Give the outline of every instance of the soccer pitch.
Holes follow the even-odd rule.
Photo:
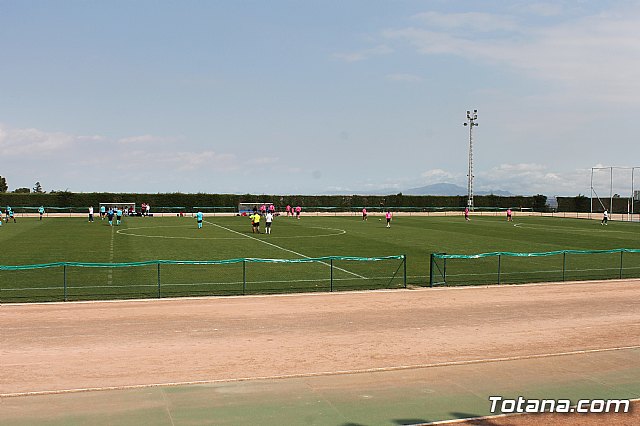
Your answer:
[[[606,227],[594,220],[535,217],[516,217],[514,222],[507,222],[504,217],[478,216],[468,222],[461,216],[395,216],[390,229],[375,215],[365,222],[358,216],[303,216],[301,220],[281,216],[275,219],[271,235],[252,233],[249,218],[232,216],[205,217],[204,227],[198,230],[195,219],[188,217],[125,217],[121,226],[111,226],[98,218],[91,224],[84,218],[19,218],[17,223],[5,223],[0,229],[0,242],[3,248],[2,265],[29,265],[65,262],[100,263],[99,267],[72,266],[1,271],[0,301],[67,300],[238,294],[392,288],[429,285],[430,253],[471,254],[491,252],[544,252],[560,250],[595,250],[640,247],[637,243],[637,223],[611,222]],[[595,254],[571,256],[569,260],[556,257],[514,258],[447,261],[448,285],[557,281],[576,279],[603,279],[638,276],[636,266],[640,266],[640,255]],[[277,259],[306,260],[332,256],[373,258],[406,255],[406,264],[397,258],[377,261],[328,259],[296,263],[241,261],[237,259]],[[115,268],[110,265],[161,260],[186,261],[219,261],[229,259],[237,261],[213,265],[199,264],[173,265],[146,264]],[[496,263],[501,261],[502,277],[496,277]],[[624,259],[624,274],[620,269]]]

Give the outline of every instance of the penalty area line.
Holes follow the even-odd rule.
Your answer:
[[[266,380],[278,380],[361,374],[366,373],[391,372],[396,371],[444,367],[457,366],[535,359],[541,359],[555,357],[610,352],[634,349],[640,349],[640,345],[581,350],[553,353],[549,353],[503,357],[433,363],[357,369],[287,374],[279,375],[245,377],[221,379],[202,380],[130,385],[94,387],[39,391],[31,391],[0,394],[0,398],[7,398],[33,396],[77,393],[103,391],[144,389],[148,388],[205,385],[210,385],[222,383],[233,383]]]
[[[302,258],[311,259],[311,257],[305,255],[297,252],[257,238],[250,236],[226,227],[208,221],[204,221],[204,222],[228,231],[242,236],[265,244],[273,247],[293,254]],[[368,279],[365,277],[360,275],[344,269],[339,267],[333,267],[336,269],[341,271],[352,275],[362,279]],[[329,266],[329,264],[325,262],[318,262],[320,263]]]

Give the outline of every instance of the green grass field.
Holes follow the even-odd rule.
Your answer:
[[[602,227],[599,221],[533,217],[516,218],[514,223],[509,223],[502,217],[475,217],[468,223],[458,216],[438,217],[399,216],[395,218],[390,229],[375,216],[364,222],[358,217],[304,217],[300,220],[283,217],[276,218],[271,235],[251,233],[249,220],[244,217],[218,217],[206,217],[204,227],[198,230],[194,218],[125,218],[121,226],[108,226],[106,221],[87,222],[85,218],[19,218],[17,223],[5,223],[0,229],[0,243],[3,248],[2,265],[24,265],[63,262],[106,263],[99,268],[74,266],[0,271],[0,302],[66,300],[225,294],[237,294],[391,288],[404,286],[404,264],[398,259],[376,261],[330,260],[299,263],[271,263],[239,262],[211,265],[149,265],[113,268],[110,264],[159,260],[200,261],[248,258],[283,259],[304,259],[331,256],[377,257],[406,255],[406,282],[410,285],[429,285],[430,253],[471,254],[493,252],[541,252],[570,249],[581,250],[640,248],[637,240],[638,224],[614,222]],[[447,285],[556,281],[582,279],[603,279],[640,276],[640,254],[598,254],[582,255],[516,258],[507,257],[470,260],[447,260],[447,264],[438,264],[438,269],[446,268]],[[498,261],[502,270],[498,278]]]

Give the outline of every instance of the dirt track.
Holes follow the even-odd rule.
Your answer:
[[[313,294],[282,296],[23,305],[1,305],[0,364],[0,394],[273,376],[307,374],[531,355],[640,345],[640,281],[612,281],[553,285],[451,289],[426,289],[356,293]]]

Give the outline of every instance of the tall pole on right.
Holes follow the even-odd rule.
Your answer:
[[[474,206],[473,195],[473,135],[473,127],[479,124],[475,122],[477,119],[477,108],[472,112],[467,109],[467,122],[464,123],[464,126],[469,126],[469,147],[468,170],[468,194],[467,207],[472,211]]]

